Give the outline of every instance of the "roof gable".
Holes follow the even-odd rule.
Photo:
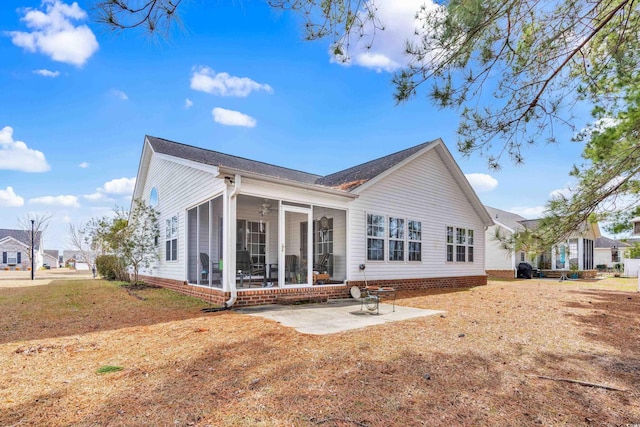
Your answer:
[[[350,191],[369,181],[396,166],[435,142],[436,141],[430,141],[386,156],[363,163],[318,179],[318,184],[341,188]]]
[[[24,245],[29,246],[31,237],[31,232],[27,230],[4,229],[0,229],[0,241],[7,237],[9,237],[19,242]],[[37,251],[39,249],[40,241],[42,236],[42,232],[36,232],[34,237],[35,243],[34,247]]]

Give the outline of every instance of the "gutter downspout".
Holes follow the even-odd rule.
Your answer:
[[[225,212],[227,220],[226,230],[227,234],[226,244],[227,266],[225,275],[230,291],[230,298],[225,303],[225,308],[229,309],[237,300],[237,291],[235,277],[235,272],[230,270],[230,266],[235,266],[236,262],[235,252],[234,250],[236,233],[230,233],[232,225],[231,221],[233,212],[233,218],[235,221],[236,202],[236,198],[241,186],[241,176],[237,173],[234,178],[234,186],[232,191],[228,195],[227,212]]]

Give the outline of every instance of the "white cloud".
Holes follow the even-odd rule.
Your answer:
[[[112,89],[109,91],[109,95],[112,97],[125,101],[129,99],[126,93],[120,90],[116,89]]]
[[[530,219],[538,219],[543,217],[546,210],[546,206],[537,206],[535,207],[515,207],[508,209],[508,211],[519,215],[525,218]]]
[[[356,65],[379,71],[392,72],[407,64],[409,58],[405,53],[405,40],[417,41],[416,31],[422,31],[420,21],[416,19],[416,15],[424,4],[428,10],[438,7],[430,0],[376,0],[374,5],[372,1],[368,1],[365,5],[374,7],[380,24],[384,29],[374,28],[373,23],[367,22],[363,29],[364,37],[359,37],[360,33],[355,31],[352,35],[350,40],[344,40],[340,48],[346,55],[335,55],[333,48],[329,50],[330,61],[344,65]],[[345,48],[348,42],[349,48]]]
[[[29,204],[39,204],[57,206],[73,207],[77,208],[80,207],[77,196],[67,195],[62,195],[58,196],[46,196],[29,199]]]
[[[55,61],[81,66],[97,51],[99,46],[94,34],[86,25],[74,26],[73,21],[79,21],[87,19],[87,13],[79,7],[77,1],[69,5],[59,0],[43,0],[41,10],[32,8],[24,8],[25,15],[21,19],[32,32],[14,31],[6,32],[11,38],[13,44],[30,52],[39,52],[48,56]]]
[[[553,199],[558,198],[570,198],[573,194],[573,190],[567,187],[563,187],[565,188],[556,189],[552,191],[549,193],[549,197]]]
[[[7,207],[20,207],[24,205],[24,199],[16,194],[11,186],[9,186],[4,190],[0,189],[0,206]]]
[[[87,195],[83,195],[84,198],[91,201],[96,201],[106,199],[108,198],[101,192],[97,192],[92,194]]]
[[[38,70],[34,70],[33,73],[44,77],[49,77],[54,78],[59,76],[61,72],[57,71],[52,71],[45,69],[40,69]]]
[[[184,107],[185,109],[189,109],[193,106],[193,102],[189,99],[187,98],[185,101]]]
[[[87,168],[89,167],[89,163],[87,162],[83,162],[78,165],[81,168]]]
[[[252,117],[237,111],[229,110],[217,107],[212,110],[212,114],[215,122],[225,125],[232,126],[237,126],[250,127],[252,128],[256,126],[256,120]]]
[[[218,73],[206,66],[199,67],[194,67],[190,83],[191,89],[208,93],[214,95],[225,96],[246,97],[253,91],[258,91],[262,90],[272,94],[273,88],[267,84],[260,84],[246,77],[236,77],[224,72]]]
[[[130,197],[133,193],[135,185],[136,178],[128,178],[124,177],[122,178],[114,179],[105,183],[102,187],[97,188],[95,193],[85,195],[81,196],[85,199],[93,202],[98,201],[106,201],[113,200],[109,195]]]
[[[114,179],[105,183],[101,190],[105,193],[109,194],[113,194],[122,195],[120,194],[130,195],[133,193],[135,185],[136,178],[124,178]]]
[[[485,192],[490,191],[494,189],[498,186],[498,181],[494,178],[488,174],[476,173],[469,174],[465,174],[467,179],[476,192]]]
[[[14,170],[26,172],[45,172],[51,169],[47,162],[43,153],[39,151],[28,148],[25,142],[21,141],[15,141],[13,138],[13,130],[9,125],[0,130],[0,170]]]

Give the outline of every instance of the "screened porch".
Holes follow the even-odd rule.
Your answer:
[[[234,199],[236,218],[232,220],[227,236],[233,242],[233,246],[224,245],[225,227],[223,196],[217,197],[187,210],[187,258],[188,280],[190,284],[224,289],[223,271],[227,268],[232,268],[233,274],[225,277],[235,277],[235,286],[240,292],[244,289],[277,287],[281,288],[343,283],[346,279],[346,210],[295,203],[240,194]],[[235,247],[234,257],[225,256],[224,247]],[[225,260],[233,258],[234,266],[228,266]]]

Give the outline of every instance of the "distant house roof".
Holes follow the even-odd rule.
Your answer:
[[[261,162],[205,149],[147,135],[146,138],[155,152],[172,156],[216,167],[224,167],[307,184],[335,188],[346,191],[352,190],[393,167],[436,141],[427,142],[368,162],[325,176],[318,175]]]
[[[618,240],[612,239],[605,237],[598,237],[600,238],[596,238],[594,242],[595,248],[611,248],[615,246],[616,247],[630,247],[631,245],[627,243]]]
[[[57,259],[58,259],[59,254],[59,250],[46,250],[45,248],[44,253]]]
[[[0,240],[9,237],[14,239],[28,246],[32,243],[30,241],[31,237],[30,231],[26,230],[0,229]],[[42,232],[37,232],[34,239],[34,249],[39,251],[40,239],[41,241]]]
[[[490,215],[493,221],[501,224],[513,230],[518,230],[523,229],[522,221],[528,221],[523,217],[517,214],[495,208],[491,207],[485,205],[486,210]]]

